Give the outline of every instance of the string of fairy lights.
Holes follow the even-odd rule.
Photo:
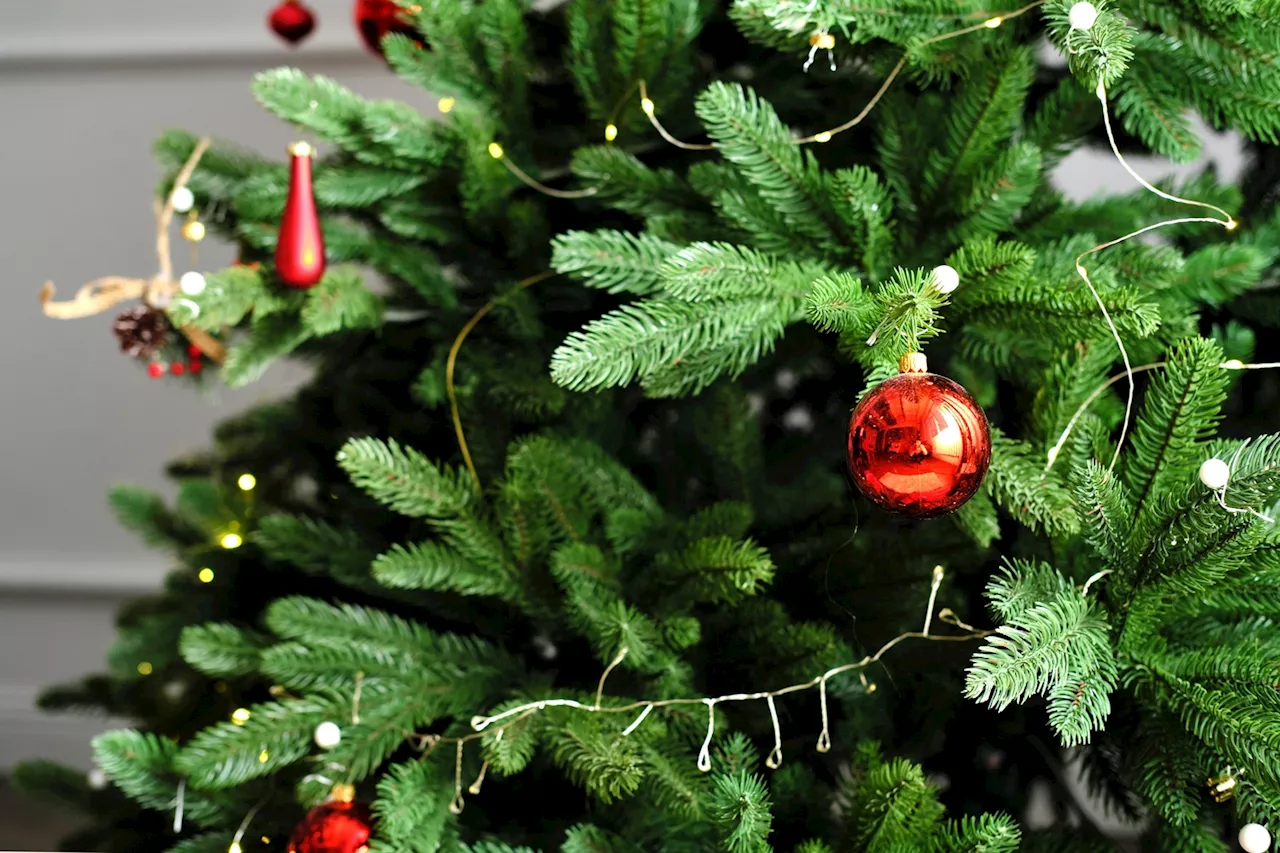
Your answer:
[[[963,631],[959,634],[933,633],[936,599],[946,573],[941,565],[934,569],[923,629],[899,635],[863,658],[827,670],[807,680],[772,690],[743,692],[711,697],[637,700],[620,704],[605,704],[604,691],[608,677],[626,658],[630,650],[622,646],[600,676],[593,703],[569,698],[546,698],[470,719],[471,733],[454,737],[405,731],[405,739],[425,757],[443,745],[454,745],[455,788],[449,811],[458,815],[464,808],[463,764],[466,744],[484,737],[499,741],[509,727],[554,707],[588,714],[635,715],[619,736],[632,735],[656,709],[680,705],[704,705],[708,711],[707,731],[696,759],[699,771],[710,771],[717,705],[764,701],[775,741],[764,763],[774,769],[782,763],[782,739],[776,699],[817,689],[822,726],[814,748],[823,753],[831,748],[827,698],[828,682],[839,676],[856,671],[865,692],[875,692],[876,684],[866,678],[866,670],[899,644],[913,638],[937,642],[968,642],[992,634],[964,623],[947,607],[937,612],[936,620]],[[1097,89],[1110,149],[1122,167],[1146,190],[1175,203],[1208,209],[1221,216],[1167,219],[1098,245],[1076,257],[1076,272],[1090,290],[1122,356],[1126,370],[1110,378],[1083,401],[1047,454],[1046,473],[1051,469],[1076,424],[1093,402],[1122,379],[1128,381],[1128,396],[1122,430],[1109,471],[1114,469],[1132,416],[1136,374],[1164,368],[1165,361],[1133,367],[1119,333],[1083,262],[1090,256],[1155,230],[1185,223],[1212,223],[1233,231],[1238,223],[1229,213],[1211,204],[1180,197],[1154,187],[1131,167],[1120,152],[1114,136],[1105,86],[1099,83]],[[454,387],[455,363],[464,340],[501,299],[497,296],[478,311],[461,330],[450,350],[446,372],[446,387],[457,437],[466,466],[478,492],[482,485],[467,446]],[[904,69],[910,54],[905,52],[863,109],[844,123],[792,140],[796,145],[823,144],[864,122]],[[1225,499],[1232,468],[1247,443],[1241,445],[1230,462],[1214,458],[1205,461],[1198,475],[1227,512],[1245,512],[1271,523],[1271,517],[1251,508],[1230,506]],[[599,193],[599,185],[578,190],[558,190],[536,179],[511,160],[501,143],[495,140],[488,145],[488,153],[520,181],[541,194],[560,199],[586,198]],[[919,46],[934,44],[984,30],[994,29],[1045,4],[1039,0],[1015,10],[984,16],[980,22],[924,40]],[[684,150],[714,150],[716,145],[686,142],[671,134],[658,118],[658,105],[650,98],[645,80],[636,82],[640,108],[658,134],[668,143]],[[1099,13],[1090,2],[1078,2],[1068,11],[1067,49],[1074,54],[1073,37],[1092,28]],[[1268,849],[1271,839],[1265,828],[1251,823],[1240,830],[1240,844],[1251,853]],[[331,749],[341,742],[342,728],[330,720],[316,727],[313,738],[320,750]],[[823,29],[811,37],[806,72],[820,49],[828,51],[834,67],[835,36]],[[217,546],[231,551],[245,542],[236,521],[214,535]],[[933,285],[944,293],[955,289],[960,280],[952,268],[940,265],[932,274]],[[241,841],[262,803],[245,815],[228,850],[241,853]],[[1224,370],[1268,369],[1280,367],[1280,363],[1247,364],[1232,359],[1219,365]],[[358,726],[364,675],[356,674],[351,721]],[[198,148],[172,192],[181,194],[202,150]],[[487,759],[466,791],[478,795],[490,765]],[[257,479],[247,472],[236,479],[239,490],[251,495]],[[339,781],[317,774],[310,778],[346,792],[351,780]],[[527,288],[555,274],[549,270],[521,281],[516,289]],[[233,724],[244,725],[252,712],[240,707],[231,714]],[[184,785],[176,797],[175,829],[181,826]],[[620,131],[612,120],[603,129],[606,142],[614,142]],[[449,113],[457,102],[450,96],[438,101],[439,112]],[[202,584],[214,581],[213,569],[203,568],[197,574]],[[158,215],[159,221],[172,216],[173,194]],[[1106,573],[1098,573],[1080,589],[1083,595]],[[172,281],[165,268],[163,250],[160,280]],[[150,663],[139,663],[139,674],[151,674]],[[346,769],[332,764],[328,769],[339,777]],[[258,757],[262,764],[270,759],[265,748]]]

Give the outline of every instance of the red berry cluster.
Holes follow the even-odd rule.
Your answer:
[[[152,378],[159,379],[168,373],[178,377],[185,373],[198,374],[203,370],[202,351],[196,345],[192,344],[187,347],[188,360],[185,364],[181,362],[175,362],[168,364],[160,360],[152,361],[148,366],[148,373]]]

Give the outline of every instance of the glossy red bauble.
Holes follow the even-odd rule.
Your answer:
[[[331,800],[311,809],[302,822],[298,824],[289,840],[288,853],[365,853],[372,832],[371,817],[368,807],[362,803]]]
[[[988,423],[982,409],[964,388],[948,378],[924,372],[905,372],[882,383],[866,395],[853,412],[848,431],[848,466],[855,484],[868,499],[888,511],[917,518],[931,518],[954,511],[972,497],[981,484],[990,463],[991,445]]]
[[[162,362],[151,362],[147,368],[149,376],[157,379],[163,377],[166,373],[166,365]]]
[[[171,374],[176,376],[183,375],[186,370],[186,366],[180,362],[174,362],[170,367]]]
[[[290,183],[278,236],[275,257],[276,271],[282,282],[291,287],[310,288],[320,281],[325,271],[325,249],[312,186],[312,162],[313,148],[304,141],[290,146],[291,164]]]
[[[353,15],[356,27],[362,38],[370,50],[382,56],[381,39],[391,32],[401,33],[408,36],[416,41],[420,41],[420,34],[407,21],[404,8],[392,0],[354,0]]]
[[[291,45],[295,45],[307,37],[315,28],[316,18],[313,12],[299,0],[284,0],[273,10],[268,19],[269,26],[278,36]]]

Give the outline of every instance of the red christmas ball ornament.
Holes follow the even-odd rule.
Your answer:
[[[311,809],[301,823],[295,828],[287,847],[288,853],[364,853],[368,850],[372,829],[372,820],[369,807],[354,800],[354,790],[348,785],[337,785],[329,801]]]
[[[298,0],[283,0],[280,4],[271,11],[268,20],[269,26],[279,37],[291,45],[296,45],[304,39],[315,29],[316,17],[312,10]]]
[[[179,376],[184,374],[186,370],[186,366],[180,362],[173,362],[170,368],[171,375]]]
[[[982,409],[963,387],[946,377],[928,373],[924,355],[913,353],[902,357],[901,374],[883,382],[865,396],[853,412],[848,431],[847,461],[852,478],[865,497],[888,511],[917,518],[933,518],[953,511],[969,500],[980,487],[991,460],[990,430]]]
[[[312,186],[312,159],[315,149],[305,141],[289,145],[291,160],[290,182],[276,247],[275,261],[278,277],[288,286],[298,288],[310,288],[320,281],[325,271],[325,249]]]
[[[191,374],[199,374],[203,368],[203,362],[198,359],[194,359],[188,364],[188,369]]]
[[[147,370],[150,377],[156,379],[163,377],[166,373],[166,365],[162,362],[151,362],[148,366]]]
[[[407,20],[404,8],[393,0],[356,0],[353,9],[353,15],[356,27],[362,38],[370,50],[383,57],[381,42],[384,36],[392,32],[404,34],[420,43],[421,36]]]

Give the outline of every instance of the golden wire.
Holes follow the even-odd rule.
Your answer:
[[[462,426],[455,388],[454,379],[457,356],[464,341],[475,327],[507,294],[502,294],[493,298],[474,314],[462,328],[453,342],[448,355],[446,367],[446,391],[450,404],[452,421],[464,461],[478,494],[482,492],[482,484],[472,459]],[[555,271],[548,270],[517,283],[516,290],[522,290],[556,275]]]
[[[506,168],[522,182],[541,193],[551,197],[562,199],[576,199],[590,197],[599,192],[599,187],[589,187],[582,190],[570,191],[554,189],[538,181],[530,176],[508,158],[505,154],[497,158]]]
[[[683,142],[669,133],[656,117],[654,103],[648,98],[645,80],[639,80],[639,92],[641,96],[642,111],[646,114],[651,124],[667,142],[679,148],[687,150],[714,150],[715,146],[711,144],[699,144]]]
[[[873,96],[860,112],[851,119],[835,127],[808,136],[792,139],[793,144],[800,145],[829,142],[833,137],[858,125],[866,118],[885,95],[908,61],[909,51],[904,53]],[[1043,5],[1048,0],[1037,0],[1016,10],[1006,13],[980,13],[988,16],[982,22],[924,40],[918,46],[934,44],[986,29],[991,29]],[[650,122],[663,138],[672,145],[687,150],[713,150],[715,145],[686,143],[670,134],[654,115],[653,103],[647,96],[645,81],[639,81],[642,107],[649,104],[644,110]]]

